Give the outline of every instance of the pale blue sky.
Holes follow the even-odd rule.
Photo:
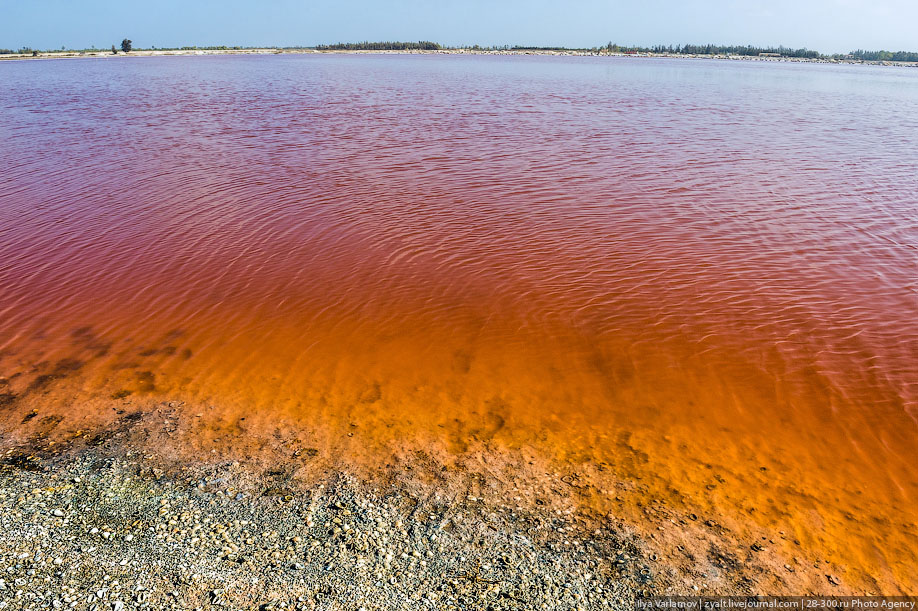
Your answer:
[[[363,40],[433,40],[444,44],[597,46],[610,41],[638,45],[702,43],[804,46],[827,53],[847,51],[857,48],[918,51],[918,0],[581,0],[396,0],[387,2],[367,0],[149,0],[143,3],[130,0],[0,0],[0,47],[106,47],[128,36],[138,47],[194,45],[304,45]]]

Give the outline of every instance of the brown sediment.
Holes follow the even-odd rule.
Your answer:
[[[452,411],[438,409],[432,398],[429,412],[403,402],[405,390],[369,375],[341,398],[321,393],[314,403],[281,404],[245,410],[246,401],[198,398],[192,393],[162,394],[167,377],[139,367],[63,358],[32,368],[31,375],[11,375],[10,399],[0,419],[9,466],[32,469],[58,454],[92,447],[108,452],[150,452],[166,463],[242,460],[279,472],[292,472],[304,484],[344,468],[368,482],[409,481],[430,491],[444,489],[501,499],[512,492],[531,508],[574,510],[597,521],[609,516],[641,534],[646,552],[659,558],[668,589],[705,585],[708,591],[722,593],[901,593],[910,591],[915,550],[907,538],[914,522],[908,510],[889,516],[879,500],[855,493],[849,502],[839,482],[814,483],[792,460],[781,460],[782,448],[750,450],[743,441],[762,438],[737,425],[723,429],[669,426],[664,435],[651,424],[660,412],[649,404],[635,412],[627,429],[601,419],[589,424],[559,409],[559,417],[527,422],[525,409],[512,394],[485,394],[480,405],[457,403]],[[609,384],[600,391],[610,400],[620,397],[636,374],[628,361],[594,354],[590,360]],[[444,369],[467,380],[483,358],[451,351]],[[828,584],[824,575],[830,569],[841,585]]]
[[[653,567],[652,577],[634,582],[653,593],[768,594],[899,594],[912,588],[909,555],[900,555],[901,566],[892,561],[882,573],[858,554],[856,537],[847,534],[847,550],[830,546],[838,525],[813,515],[824,533],[807,532],[799,509],[819,501],[799,496],[800,507],[785,507],[784,520],[774,518],[774,508],[763,508],[758,516],[755,499],[765,501],[779,490],[768,486],[769,469],[759,469],[759,481],[744,480],[738,488],[730,481],[738,476],[708,465],[697,466],[707,501],[681,483],[654,473],[656,459],[642,450],[643,439],[626,433],[613,440],[615,460],[597,462],[589,453],[565,452],[549,455],[541,448],[510,436],[491,418],[473,426],[409,435],[403,427],[389,429],[389,438],[358,423],[305,425],[289,418],[240,416],[221,410],[219,406],[148,397],[115,399],[96,397],[76,412],[44,394],[32,396],[2,416],[3,465],[35,472],[90,450],[113,456],[144,455],[147,468],[170,474],[189,464],[204,465],[240,461],[274,481],[262,494],[281,498],[297,494],[336,472],[348,471],[370,486],[383,486],[423,496],[438,494],[475,498],[486,504],[508,503],[539,515],[570,511],[587,531],[609,522],[638,534],[640,555]],[[908,525],[888,523],[877,525],[894,534]],[[857,529],[858,519],[850,514],[842,526]],[[904,540],[895,551],[910,552]],[[896,545],[895,538],[887,536],[883,542]]]

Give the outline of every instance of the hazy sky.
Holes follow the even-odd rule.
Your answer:
[[[857,48],[918,51],[918,0],[396,0],[392,1],[354,0],[149,0],[137,3],[131,0],[0,0],[0,47],[60,48],[107,47],[127,36],[139,47],[197,45],[303,45],[364,40],[433,40],[444,44],[597,46],[612,41],[623,44],[735,43],[739,44],[804,46],[827,53],[847,51]]]

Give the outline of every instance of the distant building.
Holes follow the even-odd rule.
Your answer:
[[[779,53],[765,52],[761,52],[760,54],[759,52],[759,57],[781,57],[783,56]]]

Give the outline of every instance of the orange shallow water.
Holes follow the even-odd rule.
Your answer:
[[[17,62],[0,65],[0,301],[0,392],[33,399],[48,388],[31,382],[37,375],[79,375],[70,403],[115,393],[176,398],[268,422],[281,418],[338,431],[360,426],[372,461],[374,444],[434,438],[461,454],[472,439],[615,466],[620,474],[647,482],[653,495],[672,495],[761,525],[782,526],[819,550],[872,575],[879,588],[915,588],[918,402],[918,74],[908,70],[841,66],[573,58],[295,56],[291,57],[146,58],[129,61]]]

